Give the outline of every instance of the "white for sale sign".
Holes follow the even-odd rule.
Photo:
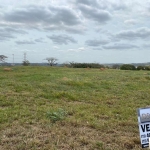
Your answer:
[[[150,107],[148,108],[139,108],[138,111],[138,119],[139,127],[140,135],[142,149],[143,148],[149,147],[150,129]]]

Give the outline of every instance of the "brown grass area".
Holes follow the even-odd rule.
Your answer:
[[[9,150],[7,149],[16,150],[35,150],[33,149],[39,150],[37,149],[44,150],[52,150],[56,149],[61,150],[98,150],[100,149],[105,150],[103,149],[110,150],[118,150],[121,146],[125,149],[131,149],[136,150],[138,149],[137,144],[139,145],[139,139],[135,137],[136,136],[132,133],[119,131],[116,131],[116,129],[110,129],[106,132],[102,132],[88,126],[82,126],[82,125],[75,122],[65,123],[67,122],[59,122],[59,123],[48,125],[31,125],[27,124],[22,126],[17,124],[17,123],[12,124],[12,126],[6,129],[1,132],[1,150]]]

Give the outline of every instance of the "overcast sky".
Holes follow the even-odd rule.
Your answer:
[[[56,57],[59,63],[70,62],[74,61],[74,62],[119,63],[131,63],[150,62],[150,1],[148,0],[95,0],[0,0],[0,55],[4,55],[8,56],[8,62],[13,62],[13,53],[15,62],[22,62],[24,58],[24,53],[26,53],[26,58],[32,63],[39,63],[46,62],[44,59],[48,57]]]

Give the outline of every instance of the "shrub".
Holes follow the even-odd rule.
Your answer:
[[[30,64],[31,63],[27,60],[23,61],[22,65],[25,66],[29,66]]]
[[[123,70],[136,70],[136,67],[133,65],[129,64],[125,64],[121,66],[120,69]]]
[[[48,117],[51,121],[55,123],[57,121],[63,120],[67,114],[68,113],[64,110],[60,108],[56,111],[51,111],[47,112],[47,119]]]
[[[145,70],[150,70],[150,66],[145,66]]]
[[[70,67],[75,68],[105,68],[104,65],[103,65],[96,63],[77,63],[71,62],[70,65]]]
[[[145,70],[145,67],[143,66],[139,66],[138,65],[137,70]]]

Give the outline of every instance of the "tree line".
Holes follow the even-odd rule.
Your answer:
[[[123,70],[150,70],[150,66],[139,66],[135,67],[134,65],[130,64],[124,64],[120,66],[120,69]]]
[[[66,66],[74,68],[105,68],[105,66],[101,64],[97,63],[79,63],[71,62],[68,64],[66,64]]]
[[[122,64],[124,65],[115,64],[110,67],[108,66],[104,66],[103,64],[95,63],[82,63],[72,62],[68,62],[70,63],[65,63],[60,66],[63,66],[73,68],[108,68],[113,69],[128,70],[150,70],[150,66],[137,66],[137,67],[131,64]],[[51,66],[56,66],[57,64],[58,59],[54,57],[48,57],[45,59],[43,60],[46,60],[48,65]],[[6,63],[6,60],[8,57],[4,55],[0,55],[0,62],[2,63]],[[23,66],[29,66],[30,64],[31,63],[27,60],[24,60],[22,63]]]

